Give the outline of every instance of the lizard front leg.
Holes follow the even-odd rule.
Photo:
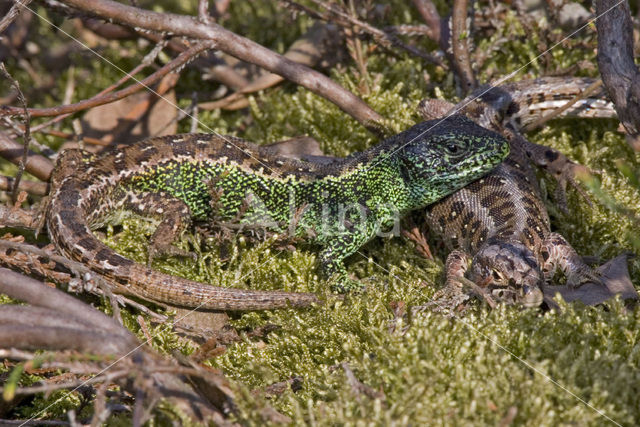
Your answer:
[[[543,261],[542,268],[546,282],[549,283],[558,269],[562,271],[566,277],[568,286],[575,288],[587,282],[602,283],[599,275],[586,264],[564,237],[557,233],[550,233],[548,237],[542,242],[540,253]]]
[[[338,292],[343,293],[362,290],[364,286],[362,283],[349,277],[348,273],[344,265],[344,259],[355,252],[361,246],[367,241],[363,239],[359,239],[357,235],[345,233],[334,237],[328,242],[320,254],[320,265],[323,276],[330,280],[332,289]]]
[[[447,257],[445,265],[445,270],[446,276],[445,287],[435,293],[433,299],[433,305],[437,306],[437,311],[443,311],[452,310],[459,306],[470,298],[468,294],[464,292],[464,283],[465,275],[468,269],[470,258],[465,252],[458,250],[453,250]]]
[[[182,201],[164,192],[157,193],[149,192],[137,193],[139,192],[130,192],[126,197],[123,205],[124,209],[131,211],[142,216],[158,218],[160,222],[151,238],[148,253],[147,265],[150,266],[153,259],[161,255],[188,256],[194,256],[191,252],[186,251],[175,246],[173,244],[177,239],[188,227],[191,223],[191,218],[188,206]]]

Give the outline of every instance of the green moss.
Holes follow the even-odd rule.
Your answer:
[[[316,292],[329,301],[323,307],[236,315],[232,324],[239,328],[252,328],[271,323],[282,326],[262,340],[245,338],[208,364],[221,368],[237,387],[238,420],[251,424],[262,424],[259,412],[265,401],[249,392],[298,374],[305,379],[302,390],[275,397],[269,403],[292,418],[295,424],[433,424],[454,425],[499,424],[513,406],[516,410],[514,425],[602,425],[605,420],[593,407],[624,425],[633,425],[640,416],[637,401],[640,383],[638,330],[640,309],[625,310],[620,303],[611,303],[607,309],[570,305],[559,313],[503,307],[490,311],[477,302],[464,318],[452,320],[429,313],[395,317],[400,310],[427,303],[442,283],[442,257],[430,262],[419,257],[410,244],[399,238],[374,240],[348,261],[349,272],[366,281],[369,291],[336,302],[318,276],[315,250],[300,244],[295,251],[278,251],[271,240],[255,245],[238,236],[228,247],[228,260],[221,261],[218,246],[204,237],[187,235],[182,243],[184,249],[197,249],[199,259],[175,258],[155,260],[154,269],[223,286]],[[250,121],[245,112],[201,112],[199,119],[220,133],[235,134],[262,144],[300,135],[314,136],[328,154],[345,155],[377,143],[376,138],[338,108],[305,89],[285,84],[251,97]],[[420,98],[437,96],[456,101],[452,75],[401,54],[393,56],[377,48],[367,51],[367,74],[362,77],[352,64],[331,70],[330,77],[363,98],[399,131],[419,120],[415,108]],[[535,142],[556,147],[576,161],[600,170],[601,187],[618,203],[639,215],[640,193],[618,169],[615,161],[621,159],[637,170],[639,157],[629,149],[614,120],[555,121],[529,137]],[[554,229],[565,235],[581,254],[610,258],[628,250],[638,253],[632,242],[640,235],[631,220],[596,201],[590,207],[572,190],[568,190],[570,215],[563,214],[549,197],[547,201]],[[504,25],[484,38],[474,37],[475,50],[488,52],[478,71],[481,82],[502,77],[538,56],[551,43],[523,27],[513,13],[508,13]],[[226,27],[281,52],[310,25],[310,19],[292,20],[271,2],[232,2],[230,14],[221,21]],[[546,70],[558,70],[584,60],[593,62],[594,51],[578,45],[593,35],[584,34],[555,48],[548,57],[534,61],[519,77],[532,77]],[[108,232],[104,240],[124,255],[143,263],[146,259],[146,248],[153,226],[134,218],[125,220],[120,233]],[[103,62],[80,62],[96,79],[78,87],[77,98],[85,97],[119,78],[119,74]],[[188,354],[193,348],[163,326],[151,327],[155,348],[166,353],[176,349]],[[181,78],[177,93],[190,93],[194,88],[212,92],[216,86],[202,81],[196,72],[187,71]],[[353,390],[341,365],[345,361],[359,380],[385,396],[381,401]],[[415,12],[394,2],[387,24],[419,23]],[[62,79],[51,92],[29,101],[34,105],[58,103],[65,86]],[[104,52],[125,69],[131,69],[135,60],[113,47]],[[124,309],[124,324],[143,338],[135,313]],[[79,402],[73,394],[53,409],[56,416]],[[640,285],[640,260],[629,261],[633,282]],[[46,405],[39,397],[22,414],[27,417]],[[541,184],[553,196],[555,181],[541,173]],[[22,87],[28,87],[29,75],[15,66]],[[42,44],[51,33],[47,25],[38,24]],[[440,12],[448,11],[449,5],[439,1]],[[423,49],[433,46],[428,42],[418,42]],[[187,131],[189,123],[181,122],[180,130]]]

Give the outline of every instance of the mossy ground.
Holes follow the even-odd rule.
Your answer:
[[[251,424],[262,424],[258,409],[264,402],[248,392],[297,375],[304,378],[302,391],[285,393],[268,402],[299,424],[495,425],[515,410],[516,425],[598,425],[613,422],[633,426],[640,417],[637,395],[640,391],[639,308],[628,311],[618,302],[595,308],[573,304],[556,313],[505,307],[490,310],[477,302],[464,317],[452,320],[428,312],[409,316],[396,316],[399,310],[426,303],[442,285],[442,251],[434,262],[422,259],[408,242],[399,237],[371,242],[349,260],[349,271],[368,282],[365,294],[347,296],[345,300],[306,310],[287,310],[239,315],[231,321],[238,329],[271,323],[282,326],[262,340],[246,339],[229,347],[225,354],[209,361],[237,383],[238,420]],[[286,84],[252,98],[250,124],[244,133],[236,131],[247,122],[246,113],[202,112],[200,120],[221,133],[234,133],[262,144],[300,135],[314,136],[328,154],[345,155],[377,143],[375,138],[336,107],[306,90]],[[154,266],[167,272],[219,285],[315,292],[330,299],[327,284],[317,278],[316,253],[306,247],[290,251],[276,251],[270,243],[248,244],[240,237],[232,244],[229,261],[221,262],[216,246],[188,236],[196,248],[205,247],[198,261],[168,260]],[[368,75],[362,76],[351,63],[331,70],[331,77],[357,94],[366,86],[363,98],[400,130],[418,121],[416,106],[421,98],[439,96],[456,102],[451,74],[401,54],[398,58],[373,48],[367,62]],[[639,157],[628,147],[614,120],[555,121],[529,137],[535,142],[556,147],[575,160],[599,171],[604,192],[640,216],[640,191],[625,178],[614,162],[621,159],[637,171]],[[581,254],[610,258],[626,250],[638,253],[638,232],[630,219],[597,202],[591,207],[569,189],[570,215],[565,215],[548,199],[553,228],[565,235]],[[538,55],[542,41],[524,30],[513,13],[492,36],[476,41],[477,48],[491,52],[478,71],[480,80],[487,81],[515,70]],[[309,23],[304,20],[292,27],[290,19],[270,19],[271,27],[259,20],[274,13],[265,2],[232,2],[231,17],[223,25],[281,52]],[[550,61],[536,60],[516,78],[528,78],[584,60],[593,61],[593,50],[566,43],[553,50]],[[107,241],[126,255],[143,262],[148,228],[143,221],[127,220],[120,234],[107,233]],[[187,354],[194,349],[159,327],[154,344],[162,351],[178,348]],[[376,400],[354,390],[340,364],[346,362],[360,382],[385,396]],[[414,12],[399,4],[393,8],[391,21],[396,24],[420,22]],[[186,72],[178,90],[188,94],[194,87],[207,87],[194,72]],[[113,82],[114,71],[96,60],[100,81]],[[640,260],[629,261],[633,283],[640,287]],[[554,181],[541,174],[541,185],[553,195]],[[129,327],[138,330],[132,315],[124,314]],[[582,41],[593,40],[593,31],[582,35]],[[88,89],[91,93],[99,82],[93,82]],[[17,75],[27,85],[28,77]],[[37,412],[38,402],[29,409]]]

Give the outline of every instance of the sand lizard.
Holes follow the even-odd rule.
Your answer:
[[[577,96],[595,81],[591,79],[544,78],[531,81],[524,81],[493,88],[481,88],[457,105],[456,109],[486,128],[503,133],[510,140],[511,153],[501,165],[486,176],[427,208],[426,219],[429,227],[442,237],[448,249],[452,250],[446,261],[446,286],[437,295],[441,303],[453,306],[467,298],[463,292],[459,277],[466,277],[484,288],[493,299],[530,306],[540,305],[543,298],[541,290],[550,280],[558,269],[565,273],[568,285],[577,286],[586,281],[599,281],[597,277],[565,239],[560,234],[551,232],[549,218],[541,196],[531,162],[543,168],[562,181],[561,191],[577,169],[586,169],[572,162],[557,150],[529,142],[518,132],[521,127]],[[597,98],[586,98],[576,103],[563,114],[584,117],[615,117],[615,112],[610,102]],[[425,117],[432,118],[453,107],[440,101],[421,103],[420,109]]]

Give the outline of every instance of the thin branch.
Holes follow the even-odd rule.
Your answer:
[[[640,150],[640,73],[634,62],[633,37],[633,29],[629,6],[626,1],[612,0],[596,0],[596,14],[599,18],[595,21],[598,35],[598,48],[597,59],[603,82],[610,98],[613,102],[619,118],[631,138],[634,140],[632,144],[636,150]]]
[[[0,324],[0,345],[5,348],[10,347],[21,349],[35,350],[45,348],[52,350],[71,350],[101,354],[113,354],[122,355],[137,347],[133,340],[124,340],[122,334],[116,334],[105,332],[99,329],[62,327],[28,326],[17,324]]]
[[[393,33],[389,33],[374,27],[350,14],[345,13],[333,4],[328,3],[316,0],[311,1],[327,10],[332,14],[351,24],[360,28],[365,32],[369,34],[380,44],[387,47],[396,46],[407,51],[413,55],[421,58],[429,62],[440,66],[445,67],[445,64],[438,58],[412,46],[406,44],[396,37]],[[288,3],[294,6],[309,10],[301,5],[290,0],[284,0]]]
[[[429,30],[428,34],[430,38],[440,45],[442,27],[440,15],[431,0],[413,0],[413,3],[425,22]]]
[[[300,38],[293,43],[285,53],[284,57],[301,64],[311,67],[315,66],[319,61],[329,53],[327,47],[329,45],[336,45],[340,37],[335,26],[322,23],[316,23]],[[203,109],[208,110],[223,108],[233,110],[247,107],[249,103],[246,94],[252,93],[266,89],[279,83],[285,79],[282,76],[271,73],[261,75],[251,82],[246,84],[236,92],[226,97],[216,101],[200,103],[198,106]]]
[[[12,271],[5,268],[0,268],[0,292],[5,294],[12,298],[21,300],[36,306],[56,310],[84,319],[85,325],[90,325],[111,333],[120,334],[125,330],[112,319],[73,297],[55,289],[49,287],[40,282]],[[130,334],[129,339],[136,340],[134,336]],[[0,243],[6,244],[6,240]]]
[[[48,108],[28,109],[33,117],[51,116],[68,113],[73,113],[101,105],[110,103],[126,97],[161,80],[164,76],[187,63],[204,51],[214,47],[214,43],[210,41],[205,41],[197,44],[183,53],[148,77],[139,82],[119,91],[101,96],[97,96],[77,103]],[[0,116],[7,115],[15,115],[23,113],[19,108],[7,106],[0,106]]]
[[[468,0],[455,0],[453,9],[451,25],[452,25],[452,33],[451,42],[453,54],[453,64],[460,81],[463,96],[477,87],[477,81],[471,67],[469,52],[470,28],[469,22],[467,18]]]
[[[160,52],[161,49],[157,49],[163,44],[158,44],[151,52],[144,57],[140,64],[135,67],[115,83],[109,86],[98,93],[92,98],[97,98],[106,95],[125,83],[152,63]],[[58,116],[44,123],[33,127],[31,131],[35,132],[40,131],[56,123],[61,121],[74,113],[67,113]],[[71,138],[71,134],[66,134],[69,139]]]
[[[4,63],[0,62],[0,73],[9,80],[11,84],[16,90],[18,99],[22,105],[24,126],[23,137],[22,155],[18,164],[18,170],[16,174],[14,184],[11,195],[12,200],[15,204],[18,194],[20,181],[25,170],[31,137],[30,125],[31,117],[28,110],[26,99],[17,80],[12,77],[5,68]]]
[[[106,19],[129,26],[191,38],[209,40],[213,47],[244,61],[255,64],[302,86],[332,102],[372,132],[378,135],[385,135],[384,118],[372,109],[362,100],[323,74],[288,59],[244,37],[238,35],[214,23],[207,25],[190,16],[154,12],[122,4],[109,0],[64,0],[64,3]]]
[[[524,133],[534,130],[540,127],[546,122],[562,115],[566,111],[568,110],[579,101],[588,97],[599,90],[602,85],[602,80],[598,79],[579,94],[565,104],[560,107],[555,109],[550,113],[537,119],[533,122],[525,126],[520,130]]]
[[[49,383],[42,385],[23,387],[17,387],[15,393],[18,394],[24,394],[26,395],[40,393],[49,393],[56,390],[67,389],[72,389],[81,386],[103,383],[113,382],[130,374],[130,369],[116,371],[111,371],[107,374],[102,375],[87,379],[79,379],[75,381],[58,383]]]
[[[44,181],[47,181],[53,169],[53,162],[41,155],[29,151],[25,167],[27,172]],[[16,142],[3,132],[0,132],[0,157],[1,157],[15,164],[18,164],[22,158],[22,145]]]
[[[24,8],[24,7],[28,5],[33,0],[16,0],[15,3],[2,19],[0,22],[0,33],[4,32],[4,31],[17,17]]]
[[[48,192],[48,184],[43,182],[28,181],[22,180],[18,185],[18,191],[25,191],[30,194],[40,196],[45,196]],[[4,176],[0,176],[0,191],[11,191],[15,186],[15,179],[11,177]]]

